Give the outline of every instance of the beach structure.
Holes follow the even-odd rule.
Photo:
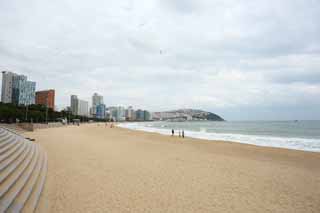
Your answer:
[[[34,212],[37,206],[45,183],[47,170],[47,154],[39,145],[4,127],[0,127],[0,212]]]

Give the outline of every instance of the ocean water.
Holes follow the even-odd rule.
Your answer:
[[[205,121],[179,122],[166,122],[163,121],[159,122],[148,122],[126,123],[120,123],[119,126],[126,128],[150,132],[156,132],[161,134],[170,135],[171,133],[171,129],[175,129],[176,136],[178,134],[178,130],[184,130],[187,137],[211,140],[223,140],[256,145],[261,146],[285,148],[299,150],[318,152],[320,152],[320,121],[244,121],[246,122],[234,121],[221,122]]]

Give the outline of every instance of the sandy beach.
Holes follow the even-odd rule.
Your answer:
[[[260,147],[236,143],[200,140],[188,138],[183,139],[174,137],[119,128],[107,128],[103,125],[92,124],[86,125],[38,130],[34,132],[25,133],[25,135],[33,138],[47,151],[49,165],[46,184],[37,212],[192,212],[300,212],[320,212],[320,153],[307,152],[273,148]]]

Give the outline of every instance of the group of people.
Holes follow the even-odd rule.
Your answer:
[[[114,128],[115,126],[113,122],[110,123],[110,128]],[[105,125],[105,127],[108,127],[108,122],[106,122]]]
[[[178,136],[184,138],[185,137],[184,130],[181,131],[180,129],[178,132]],[[173,134],[170,136],[174,136],[175,132],[175,131],[173,128],[171,132]]]

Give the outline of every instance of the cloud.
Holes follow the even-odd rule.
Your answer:
[[[0,4],[0,27],[3,31],[0,35],[0,68],[28,75],[30,79],[37,81],[37,89],[56,88],[57,102],[60,107],[68,105],[70,94],[76,94],[88,100],[95,91],[103,94],[107,105],[124,104],[154,110],[162,110],[185,107],[201,108],[219,112],[229,119],[249,119],[262,118],[265,111],[280,115],[286,108],[301,112],[303,108],[313,105],[311,112],[320,120],[319,106],[320,34],[320,2],[315,0],[252,1],[220,0],[152,0],[100,1],[69,0],[45,1],[32,0],[25,2],[14,0],[2,0]],[[250,110],[252,114],[243,113],[243,117],[234,115],[237,109]],[[266,119],[273,116],[267,113]]]

